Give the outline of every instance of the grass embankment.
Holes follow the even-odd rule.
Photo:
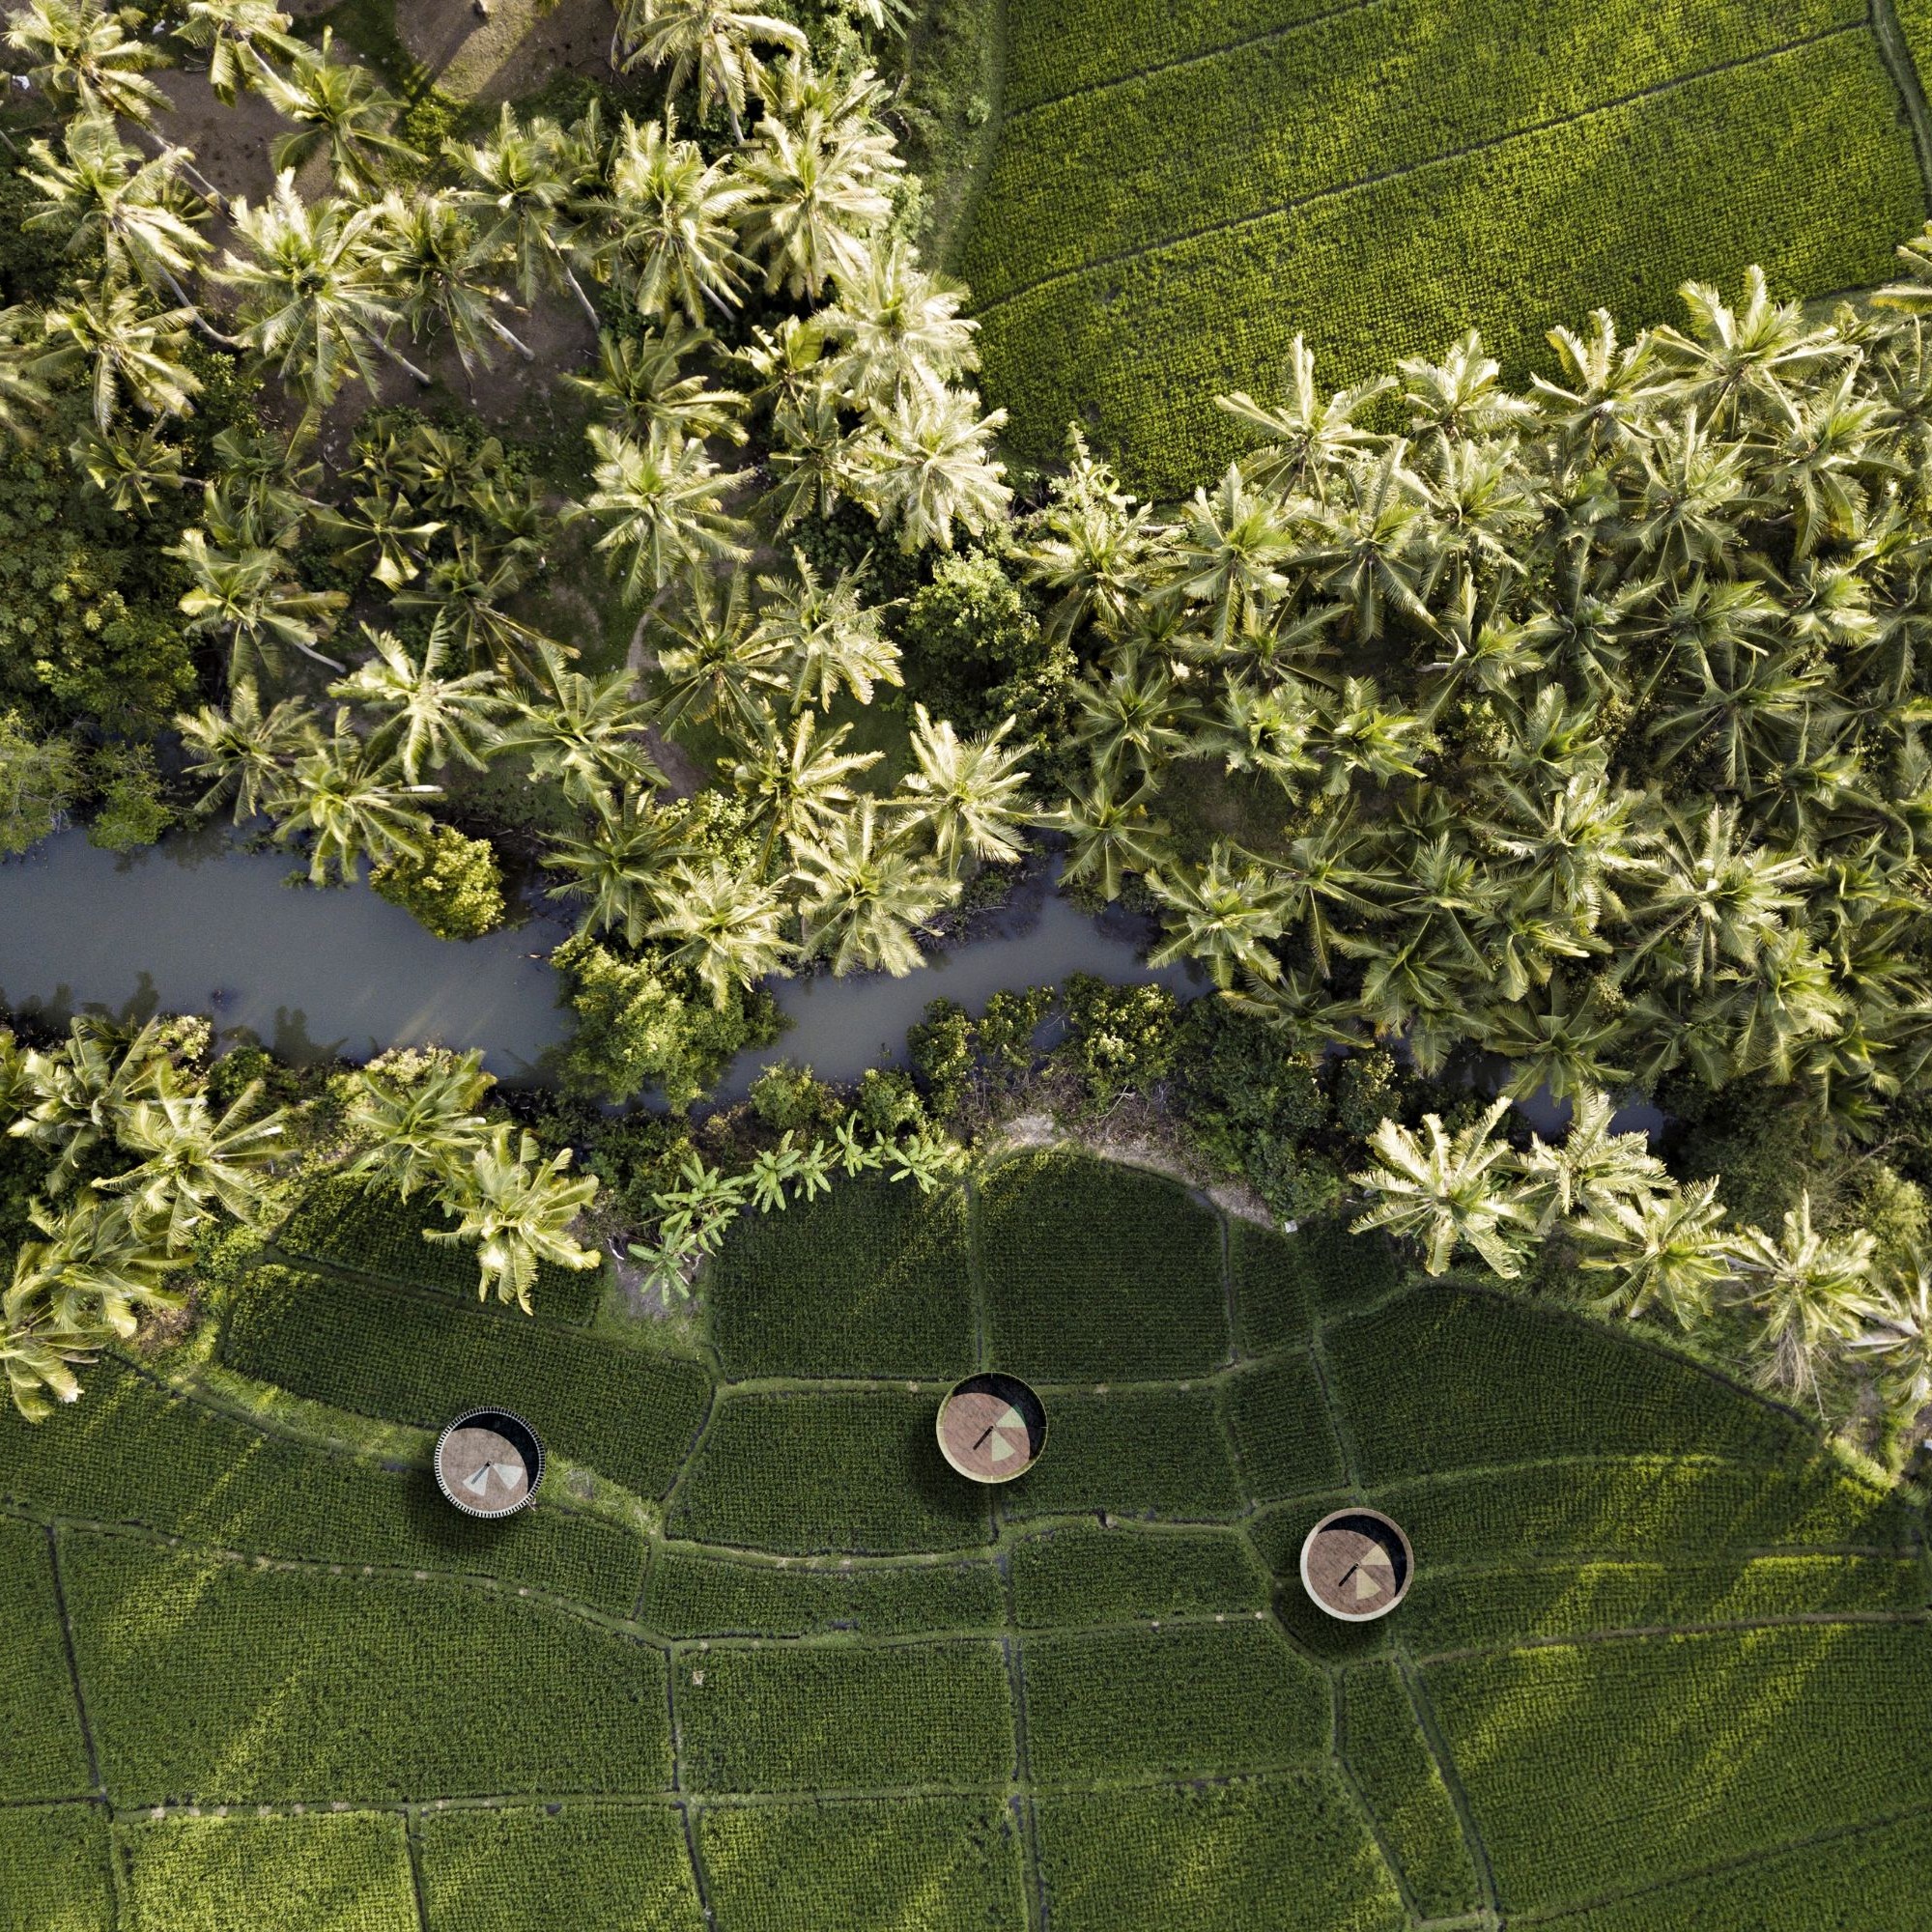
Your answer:
[[[1589,1932],[1691,1925],[1717,1932],[1902,1932],[1927,1856],[1932,1674],[1918,1510],[1829,1456],[1804,1420],[1641,1341],[1474,1286],[1403,1284],[1384,1247],[1318,1230],[1291,1239],[1223,1221],[1158,1179],[1050,1153],[1015,1158],[948,1195],[865,1183],[745,1225],[711,1278],[703,1354],[675,1353],[650,1326],[616,1337],[575,1280],[546,1282],[535,1322],[476,1307],[394,1210],[318,1201],[225,1310],[222,1374],[273,1375],[353,1436],[359,1415],[426,1428],[473,1396],[524,1407],[571,1462],[635,1492],[634,1529],[584,1509],[567,1473],[510,1523],[461,1520],[391,1426],[380,1463],[260,1428],[135,1366],[102,1364],[79,1410],[37,1430],[0,1419],[0,1857],[5,1932],[190,1932],[243,1922],[261,1932],[1026,1932],[1048,1906],[1056,1932],[1392,1931],[1497,1911]],[[1408,1526],[1421,1565],[1410,1600],[1382,1625],[1346,1631],[1308,1609],[1294,1573],[1307,1526],[1349,1495],[1380,1503]],[[996,1496],[962,1489],[938,1462],[931,1414],[948,1381],[988,1359],[1024,1369],[1043,1388],[1052,1431],[1038,1469]]]

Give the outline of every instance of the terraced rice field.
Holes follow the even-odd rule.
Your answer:
[[[1164,1181],[1049,1153],[1008,1162],[949,1196],[861,1184],[746,1227],[710,1282],[709,1338],[684,1356],[569,1301],[532,1323],[421,1284],[390,1211],[359,1219],[355,1255],[298,1216],[283,1255],[227,1309],[217,1360],[191,1373],[102,1363],[79,1410],[40,1429],[0,1426],[0,1932],[1413,1932],[1422,1926],[1552,1925],[1574,1932],[1912,1932],[1932,1925],[1932,1651],[1921,1513],[1828,1455],[1802,1419],[1639,1342],[1472,1286],[1404,1284],[1383,1247],[1320,1232],[1287,1239],[1220,1220]],[[1385,1623],[1346,1631],[1311,1611],[1293,1577],[1305,1529],[1346,1497],[1370,1499],[1407,1525],[1420,1564],[1410,1599]],[[537,1507],[498,1525],[457,1519],[425,1468],[435,1425],[477,1397],[524,1406],[556,1453]],[[1036,1377],[1052,1415],[1044,1461],[1009,1490],[968,1490],[941,1464],[931,1424],[944,1386],[985,1361]],[[265,1381],[301,1397],[259,1419]]]
[[[1543,330],[1607,305],[1630,327],[1673,317],[1677,285],[1691,277],[1730,286],[1756,262],[1784,295],[1819,295],[1886,279],[1894,244],[1919,227],[1927,201],[1909,114],[1919,103],[1912,57],[1932,54],[1932,11],[1921,1],[1773,0],[1004,0],[1004,73],[997,141],[951,263],[974,287],[990,398],[1011,411],[1013,442],[1036,459],[1057,455],[1066,423],[1081,421],[1143,489],[1173,497],[1219,470],[1240,440],[1211,397],[1237,388],[1271,394],[1290,339],[1305,331],[1334,385],[1381,374],[1398,355],[1437,353],[1474,326],[1519,378],[1544,356]]]

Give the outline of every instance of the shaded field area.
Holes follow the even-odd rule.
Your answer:
[[[988,397],[1011,411],[1010,440],[1029,458],[1056,455],[1068,422],[1081,423],[1143,491],[1173,497],[1216,472],[1241,443],[1212,396],[1238,388],[1270,394],[1293,334],[1304,331],[1330,384],[1380,375],[1394,355],[1436,355],[1479,320],[1513,379],[1544,361],[1543,328],[1607,305],[1630,327],[1674,316],[1676,286],[1689,277],[1733,286],[1747,265],[1762,264],[1779,294],[1812,296],[1872,284],[1890,272],[1893,246],[1921,224],[1926,196],[1906,105],[1912,61],[1880,36],[1861,0],[1239,0],[1234,5],[1051,0],[1008,9],[1002,127],[951,264],[970,281],[980,319]],[[1905,30],[1922,63],[1931,37],[1921,0],[1905,0]]]
[[[1921,1511],[1830,1454],[1802,1418],[1637,1338],[1473,1284],[1406,1282],[1386,1246],[1318,1227],[1290,1238],[1222,1219],[1169,1180],[1046,1151],[997,1164],[950,1194],[857,1182],[748,1226],[708,1280],[705,1331],[682,1353],[649,1321],[620,1327],[574,1284],[530,1321],[451,1294],[400,1208],[298,1213],[269,1263],[227,1298],[214,1360],[199,1370],[103,1362],[78,1410],[39,1429],[0,1418],[0,1932],[853,1932],[1408,1931],[1441,1921],[1750,1932],[1916,1932],[1932,1815],[1932,1652]],[[534,1509],[496,1525],[460,1520],[438,1499],[425,1460],[443,1408],[507,1400],[538,1418],[558,1461]],[[1350,1497],[1395,1513],[1418,1552],[1415,1589],[1390,1620],[1350,1630],[1311,1610],[1295,1574],[1306,1530]],[[938,1459],[932,1417],[951,1378],[988,1364],[1027,1371],[1052,1418],[1045,1458],[1009,1489],[966,1490]]]

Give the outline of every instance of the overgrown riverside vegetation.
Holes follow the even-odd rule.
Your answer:
[[[420,1265],[420,1204],[321,1187],[276,1234],[271,1252],[211,1291],[208,1321],[181,1349],[101,1362],[76,1410],[38,1430],[0,1413],[1,1840],[9,1925],[154,1932],[234,1925],[384,1932],[849,1932],[862,1927],[1338,1932],[1528,1921],[1593,1931],[1910,1926],[1926,1853],[1923,1520],[1918,1500],[1825,1447],[1808,1419],[1618,1329],[1468,1280],[1407,1278],[1381,1236],[1277,1233],[1204,1208],[1169,1180],[1054,1150],[991,1160],[930,1192],[867,1179],[738,1225],[714,1262],[699,1318],[668,1324],[571,1275],[526,1319]],[[425,1460],[451,1407],[512,1389],[555,1459],[538,1506],[504,1524],[459,1520],[434,1494]],[[1307,1526],[1350,1497],[1392,1511],[1423,1553],[1415,1589],[1394,1621],[1350,1631],[1312,1611],[1294,1569]],[[1033,1378],[1051,1418],[1044,1459],[993,1493],[958,1483],[939,1463],[931,1413],[952,1379],[989,1359]]]
[[[1904,1932],[1926,1866],[1923,1470],[1932,1411],[1932,227],[1926,219],[1925,0],[1619,6],[929,0],[628,0],[16,2],[0,109],[0,859],[66,831],[130,852],[180,827],[286,851],[298,890],[373,889],[454,948],[546,905],[576,923],[550,956],[575,1026],[531,1091],[498,1091],[473,1050],[297,1068],[194,1016],[14,1014],[0,1051],[0,1931],[284,1932],[1097,1931],[1554,1927]],[[905,1058],[840,1086],[775,1058],[737,1104],[712,1100],[734,1056],[780,1046],[786,976],[911,975],[1046,866],[1084,909],[1140,923],[1152,966],[1195,969],[1196,997],[1083,978],[925,1009]],[[1394,1512],[1421,1559],[1398,1617],[1350,1636],[1316,1617],[1295,1576],[1308,1526],[1351,1497]],[[526,1412],[554,1460],[536,1509],[487,1530],[452,1520],[425,1473],[433,1432],[473,1400]],[[991,1497],[945,1471],[932,1434],[942,1390],[985,1365],[1031,1377],[1052,1418],[1039,1467]]]

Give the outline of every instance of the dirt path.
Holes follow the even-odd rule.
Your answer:
[[[410,0],[398,9],[398,26],[411,52],[434,73],[440,89],[457,99],[493,102],[530,95],[561,71],[608,75],[611,14],[606,0],[564,0],[546,9],[539,0],[487,0],[487,16],[469,0]]]

